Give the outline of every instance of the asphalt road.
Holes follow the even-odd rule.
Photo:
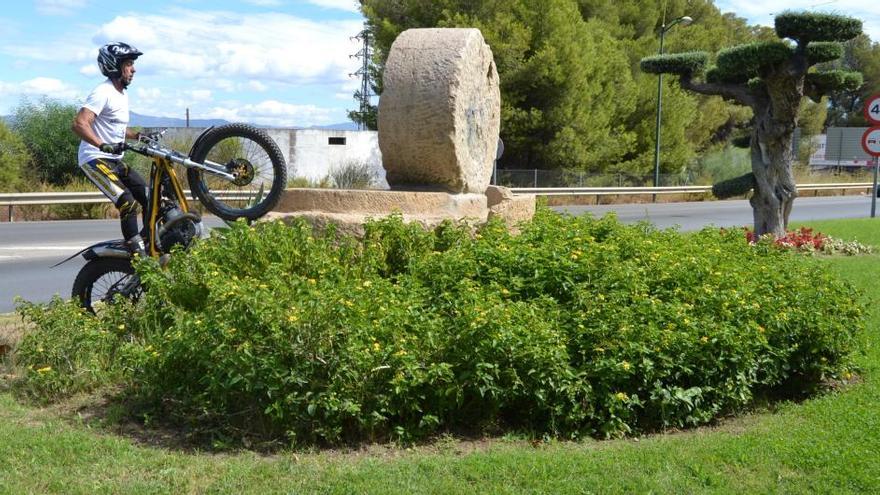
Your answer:
[[[73,221],[0,223],[0,314],[14,310],[14,296],[20,296],[29,301],[46,302],[55,294],[68,298],[75,275],[84,263],[81,256],[56,268],[49,267],[87,246],[100,241],[120,237],[118,220],[85,220]],[[746,200],[709,202],[638,204],[558,207],[557,210],[577,215],[588,213],[598,217],[613,211],[622,222],[648,221],[661,228],[677,227],[683,230],[696,230],[708,225],[723,227],[750,225],[752,221],[751,208]],[[796,201],[790,221],[807,222],[811,220],[846,218],[862,218],[870,216],[871,198],[867,196],[839,196],[841,197],[800,198]],[[206,224],[213,226],[222,225],[218,219],[206,218]]]
[[[56,294],[69,299],[73,282],[77,273],[86,261],[79,256],[57,267],[51,266],[75,254],[82,249],[97,242],[121,238],[119,220],[78,220],[73,221],[20,222],[0,223],[0,313],[12,312],[15,306],[14,299],[19,296],[26,300],[37,302],[47,302]],[[204,221],[207,226],[215,227],[224,223],[215,217],[205,217]]]

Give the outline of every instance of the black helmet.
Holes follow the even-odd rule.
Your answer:
[[[111,79],[120,77],[121,62],[129,59],[134,60],[138,58],[142,53],[134,47],[122,42],[113,42],[107,44],[100,48],[97,61],[102,74]]]

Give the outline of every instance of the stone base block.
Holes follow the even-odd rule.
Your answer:
[[[486,191],[487,203],[489,210],[489,218],[493,218],[498,217],[505,221],[509,229],[516,231],[516,225],[521,222],[531,220],[535,214],[536,208],[536,195],[526,195],[514,196],[510,189],[498,186],[489,186]]]
[[[489,214],[486,195],[472,193],[454,194],[439,192],[424,192],[368,190],[314,189],[297,189],[287,189],[275,209],[263,218],[267,220],[281,219],[287,221],[300,217],[305,218],[317,229],[323,229],[330,223],[336,224],[339,232],[363,235],[363,224],[370,219],[376,219],[395,214],[401,214],[405,222],[417,222],[428,228],[436,227],[445,220],[464,221],[480,224],[487,221]]]

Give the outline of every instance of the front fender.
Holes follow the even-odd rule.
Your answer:
[[[87,260],[91,260],[100,257],[109,257],[125,259],[130,259],[132,255],[122,239],[102,241],[85,248],[69,257],[52,266],[52,268],[56,267],[73,259],[81,255]]]

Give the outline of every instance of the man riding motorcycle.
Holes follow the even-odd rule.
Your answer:
[[[138,228],[137,216],[139,210],[146,211],[148,202],[147,185],[141,176],[122,161],[124,139],[139,139],[139,133],[128,129],[129,117],[128,95],[125,91],[130,84],[136,71],[133,63],[142,53],[134,47],[122,42],[112,42],[100,48],[97,60],[100,70],[107,79],[93,89],[74,119],[72,130],[82,139],[78,152],[78,163],[88,179],[106,196],[110,199],[119,211],[122,234],[130,251],[146,258],[145,242]]]

